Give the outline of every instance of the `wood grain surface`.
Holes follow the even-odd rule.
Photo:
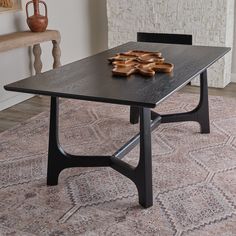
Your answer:
[[[60,97],[62,97],[118,104],[127,105],[148,107],[152,108],[176,91],[180,89],[222,57],[231,49],[229,48],[180,45],[161,44],[149,43],[131,42],[84,59],[38,75],[33,77],[28,78],[18,82],[5,86],[5,90]],[[129,51],[130,50],[158,51],[162,53],[163,57],[174,64],[175,68],[172,74],[156,74],[151,80],[144,80],[142,76],[138,75],[132,75],[129,79],[121,77],[113,77],[111,72],[112,66],[106,60],[117,53]]]
[[[40,33],[34,33],[29,31],[17,32],[9,34],[4,35],[0,35],[0,52],[5,52],[14,49],[19,48],[26,47],[42,43],[43,42],[56,40],[59,44],[60,43],[61,37],[59,31],[53,30],[47,30],[47,31]]]
[[[50,101],[49,97],[45,96],[36,96],[32,98],[14,106],[3,111],[0,111],[0,132],[2,132],[15,126],[20,124],[26,120],[31,118],[39,114],[44,111],[49,111]],[[236,98],[236,83],[232,83],[223,89],[215,88],[209,88],[209,95],[215,96],[219,96],[231,98]],[[188,85],[181,89],[180,92],[182,94],[188,93],[193,94],[199,94],[199,88],[195,86],[190,86]]]

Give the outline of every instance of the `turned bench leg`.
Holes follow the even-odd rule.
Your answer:
[[[52,53],[54,60],[53,67],[54,69],[60,67],[61,65],[60,59],[61,55],[61,51],[60,49],[59,42],[55,40],[52,41],[53,44],[53,48]]]
[[[36,74],[40,74],[42,70],[43,65],[41,60],[41,56],[42,52],[40,44],[37,44],[33,46],[33,52],[35,59],[34,63],[34,67]]]
[[[40,74],[42,71],[43,64],[41,59],[42,51],[40,44],[37,44],[33,46],[33,52],[35,60],[34,63],[34,67],[36,74]],[[53,40],[52,42],[53,44],[52,55],[54,59],[53,65],[53,69],[60,67],[61,65],[60,59],[61,55],[61,49],[60,51],[59,41]]]

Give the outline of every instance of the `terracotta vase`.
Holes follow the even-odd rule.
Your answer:
[[[46,29],[48,25],[47,8],[47,6],[45,2],[40,0],[35,0],[28,2],[26,5],[27,23],[29,27],[32,32],[42,32],[46,31]],[[45,8],[45,16],[41,15],[40,16],[39,4],[43,4]],[[29,13],[28,9],[30,4],[33,4],[34,10],[34,15],[30,16],[29,17]]]

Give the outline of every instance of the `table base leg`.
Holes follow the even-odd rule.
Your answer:
[[[144,108],[140,108],[140,134],[139,138],[140,144],[140,157],[138,165],[136,168],[133,167],[118,158],[123,158],[122,151],[117,152],[111,159],[111,167],[120,173],[124,175],[130,179],[134,182],[137,188],[139,196],[139,204],[145,208],[151,207],[153,204],[152,176],[152,165],[151,142],[151,130],[154,130],[160,123],[160,117],[154,123],[150,124],[151,116],[150,109]],[[124,152],[126,152],[125,145],[123,148]]]
[[[47,185],[53,186],[58,184],[58,179],[61,172],[62,171],[67,168],[78,167],[110,167],[127,177],[134,182],[137,188],[139,196],[139,202],[142,207],[147,208],[153,205],[152,180],[152,170],[151,137],[151,131],[158,127],[161,122],[160,116],[151,122],[151,112],[149,108],[139,108],[140,118],[140,133],[134,137],[115,153],[110,156],[75,156],[65,152],[60,145],[58,135],[58,130],[59,126],[58,121],[58,116],[59,102],[58,98],[52,97],[51,100],[50,125],[49,139],[48,162]],[[138,166],[134,167],[121,160],[124,156],[132,150],[140,142],[140,158]]]
[[[140,110],[140,136],[141,134],[140,141],[140,159],[137,167],[135,170],[135,183],[137,187],[139,195],[139,202],[143,207],[147,208],[153,205],[153,200],[152,179],[152,159],[151,138],[151,128],[150,124],[151,116],[150,109],[144,108]]]
[[[139,108],[137,107],[131,106],[130,109],[130,122],[131,124],[135,124],[139,123],[139,116],[140,118]]]
[[[157,117],[161,116],[162,120],[162,123],[173,123],[177,122],[194,121],[199,123],[201,128],[201,133],[206,134],[210,133],[209,111],[208,92],[207,71],[205,71],[201,73],[200,78],[200,101],[197,107],[193,110],[189,112],[183,113],[171,114],[165,115],[161,115],[153,111],[151,116],[153,121]],[[132,106],[130,117],[131,117],[130,121],[132,124],[136,124],[138,122],[139,118],[139,114],[136,108]]]

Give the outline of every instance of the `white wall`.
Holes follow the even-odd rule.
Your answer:
[[[106,0],[71,0],[67,1],[61,0],[51,0],[46,2],[48,6],[49,16],[49,29],[56,29],[61,32],[62,40],[61,45],[62,53],[61,64],[66,64],[98,52],[107,48],[107,30],[106,7]],[[32,75],[32,56],[31,49],[25,49],[18,49],[0,54],[0,110],[4,109],[29,97],[29,95],[19,94],[2,90],[4,85]],[[25,22],[25,9],[26,0],[22,0],[23,11],[15,13],[4,13],[0,14],[0,34],[4,34],[22,30],[28,30],[27,26]],[[42,59],[44,65],[43,70],[50,70],[52,65],[51,48],[52,48],[51,43],[44,43]]]
[[[193,45],[222,46],[233,47],[234,16],[234,0],[224,0],[219,1],[213,0],[158,0],[107,0],[108,18],[108,23],[109,45],[110,47],[129,41],[136,40],[136,35],[138,31],[145,32],[173,33],[182,34],[189,34],[193,35]],[[230,52],[223,58],[216,63],[208,70],[209,86],[223,88],[231,81],[231,71],[232,53]],[[193,83],[195,85],[199,84],[199,80],[194,80]]]
[[[234,18],[235,16],[234,27],[234,39],[233,50],[233,54],[232,69],[232,79],[231,77],[232,82],[235,82],[236,84],[236,3],[235,6],[235,13]]]

